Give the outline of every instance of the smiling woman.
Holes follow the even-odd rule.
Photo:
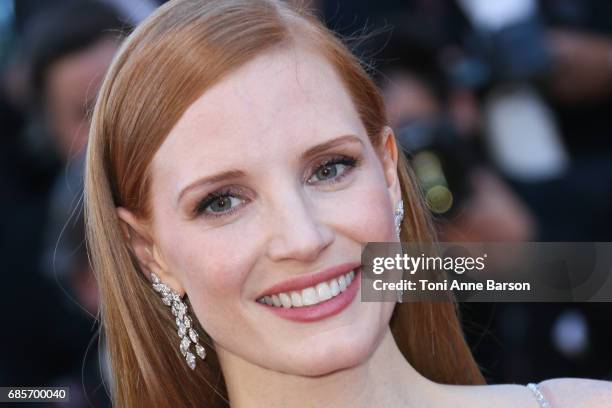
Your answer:
[[[234,406],[238,407],[367,406],[452,406],[460,394],[467,407],[489,406],[503,394],[513,406],[530,406],[534,401],[525,387],[511,386],[495,392],[458,390],[445,384],[479,384],[484,381],[464,341],[453,301],[428,303],[359,302],[361,248],[369,241],[398,241],[393,212],[403,200],[407,212],[400,226],[401,240],[431,242],[434,236],[408,167],[387,124],[380,95],[354,56],[314,18],[277,0],[181,1],[168,2],[128,37],[108,72],[95,107],[88,148],[85,189],[88,242],[101,293],[101,314],[113,370],[112,397],[118,407]],[[195,362],[192,345],[204,361]]]

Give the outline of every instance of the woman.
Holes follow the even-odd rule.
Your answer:
[[[404,241],[432,241],[430,225],[403,157],[398,152],[392,130],[387,126],[381,97],[353,55],[314,19],[275,0],[198,1],[180,0],[165,4],[127,39],[106,76],[94,113],[88,148],[85,191],[88,238],[101,291],[101,311],[114,375],[113,396],[116,406],[348,407],[539,406],[534,393],[520,385],[482,387],[483,379],[463,339],[452,302],[424,303],[359,302],[360,248],[369,241]],[[549,382],[541,389],[556,407],[576,406],[575,401],[588,401],[591,389],[603,395],[607,385],[567,380]]]

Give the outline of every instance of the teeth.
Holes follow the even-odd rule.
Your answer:
[[[316,289],[319,301],[323,301],[331,299],[332,297],[331,291],[329,286],[326,282],[322,282],[322,283],[317,284]]]
[[[291,302],[293,307],[299,307],[303,306],[302,298],[300,294],[296,292],[292,292],[291,295]]]
[[[340,293],[340,290],[338,282],[336,279],[332,279],[330,282],[330,287],[332,298]]]
[[[280,293],[279,295],[280,301],[283,307],[288,308],[290,308],[292,304],[291,298],[286,294],[284,293]]]
[[[317,304],[318,302],[317,294],[314,288],[310,287],[302,290],[302,295],[303,305],[307,306]]]
[[[300,307],[314,305],[330,299],[345,291],[354,279],[355,274],[354,270],[346,274],[328,281],[320,283],[313,287],[309,287],[299,291],[294,291],[288,294],[284,293],[274,294],[257,299],[258,302],[270,306],[287,308],[294,307]]]
[[[281,303],[279,298],[278,295],[274,294],[276,295],[272,295],[272,301],[274,306],[279,307],[281,306]]]
[[[344,275],[338,279],[339,284],[339,288],[341,292],[345,291],[347,286],[346,279]]]

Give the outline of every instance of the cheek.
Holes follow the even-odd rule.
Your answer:
[[[223,299],[240,289],[243,279],[244,263],[241,257],[245,252],[237,249],[235,245],[228,244],[227,240],[222,238],[198,219],[186,221],[177,218],[172,209],[159,204],[154,215],[154,230],[159,231],[158,235],[159,243],[163,250],[164,259],[170,271],[180,282],[192,301],[199,297],[211,299],[216,298]]]
[[[177,235],[172,244],[172,253],[167,263],[177,270],[177,274],[189,298],[192,307],[192,311],[212,338],[223,338],[222,333],[240,324],[242,317],[239,312],[241,295],[249,266],[247,258],[240,254],[246,254],[247,249],[239,250],[233,245],[229,245],[208,232],[204,232],[200,229],[190,227]]]
[[[244,277],[244,262],[240,256],[242,252],[226,242],[218,240],[213,234],[200,230],[196,227],[186,228],[183,232],[176,234],[171,241],[171,253],[168,257],[168,262],[176,271],[187,292],[193,297],[201,295],[211,298],[226,298],[231,294],[235,295],[240,290]]]
[[[392,241],[395,233],[393,222],[391,201],[384,178],[381,172],[370,171],[368,177],[363,177],[361,182],[351,190],[345,200],[341,210],[337,215],[347,229],[347,234],[360,243]]]

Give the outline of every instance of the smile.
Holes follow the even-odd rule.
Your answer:
[[[360,278],[362,270],[360,261],[337,265],[317,273],[301,275],[280,283],[269,288],[256,299],[259,306],[283,319],[302,323],[315,322],[338,314],[349,307],[357,297],[360,290]]]
[[[346,290],[352,282],[355,277],[355,269],[340,276],[317,284],[317,285],[307,287],[301,290],[296,290],[289,292],[282,292],[257,298],[258,302],[269,306],[287,308],[297,308],[315,305],[326,301],[336,297]]]

